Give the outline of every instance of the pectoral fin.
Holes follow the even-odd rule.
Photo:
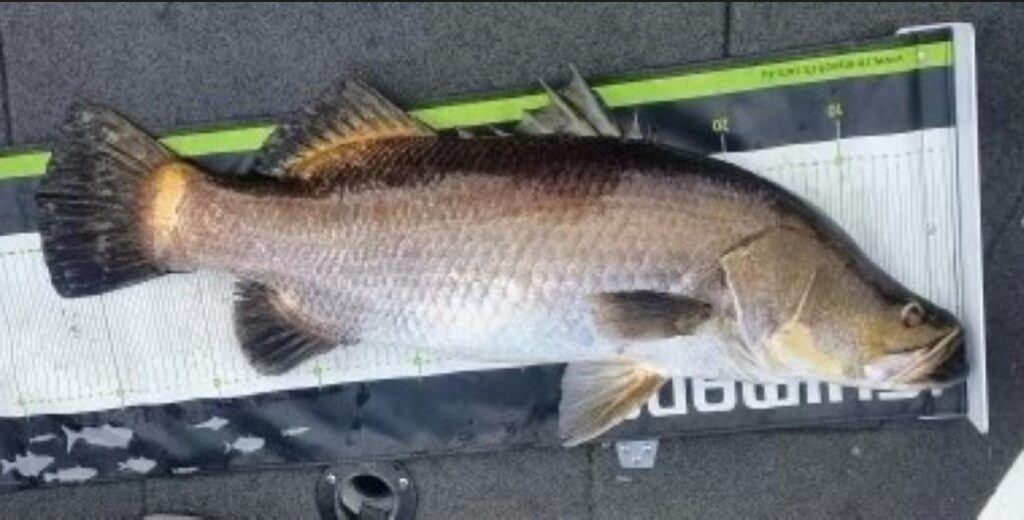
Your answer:
[[[655,393],[667,380],[666,376],[650,366],[627,360],[613,360],[569,364],[562,380],[562,394],[559,409],[559,434],[566,446],[574,446],[597,437],[619,423]]]
[[[595,322],[598,329],[610,337],[635,340],[650,339],[658,339],[690,334],[702,323],[712,317],[712,308],[710,304],[680,295],[651,291],[626,291],[628,292],[600,293],[594,299]]]

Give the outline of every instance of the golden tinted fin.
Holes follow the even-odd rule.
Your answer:
[[[626,292],[602,293],[593,297],[595,322],[599,331],[610,337],[625,339],[658,339],[690,334],[702,323],[712,316],[712,307],[707,303],[680,295],[651,291],[628,291]]]
[[[430,129],[407,114],[373,89],[356,81],[345,81],[336,84],[293,116],[292,120],[279,126],[264,145],[256,164],[257,171],[263,174],[278,177],[295,177],[308,179],[329,171],[346,162],[358,162],[361,153],[372,141],[386,138],[436,135]]]
[[[592,439],[607,431],[622,421],[658,391],[668,378],[653,367],[627,360],[605,361],[571,363],[567,367],[561,383],[562,393],[559,409],[559,434],[565,446],[574,446]]]
[[[287,294],[257,283],[242,281],[237,285],[235,307],[235,327],[236,335],[246,356],[256,370],[264,374],[281,374],[310,358],[328,351],[346,341],[332,338],[330,333],[317,327],[302,316],[296,301]]]

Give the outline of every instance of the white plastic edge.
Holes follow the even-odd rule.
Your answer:
[[[944,29],[952,30],[955,101],[956,150],[957,174],[960,202],[960,259],[962,267],[962,304],[967,356],[970,372],[967,382],[967,417],[980,433],[987,433],[989,429],[988,385],[986,363],[986,327],[984,305],[983,246],[981,224],[980,168],[978,146],[977,84],[976,70],[975,31],[971,23],[944,23],[908,27],[898,30],[897,35]]]

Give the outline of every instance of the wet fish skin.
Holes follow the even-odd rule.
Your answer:
[[[735,174],[728,168],[653,147],[610,140],[512,137],[500,140],[394,139],[368,153],[364,170],[336,172],[318,183],[268,191],[266,185],[226,185],[200,177],[190,177],[179,209],[174,240],[162,248],[174,269],[210,268],[231,271],[243,278],[286,289],[299,312],[319,329],[342,341],[386,341],[452,351],[460,355],[509,361],[566,359],[564,349],[600,356],[597,333],[586,326],[590,294],[643,289],[684,294],[725,307],[729,303],[716,274],[719,255],[734,244],[768,226],[794,220],[774,207],[779,204],[766,189],[739,192],[726,181]],[[462,322],[507,315],[518,330],[477,338]],[[553,323],[546,319],[556,308],[568,314]],[[768,187],[755,179],[734,179],[734,183]]]
[[[498,139],[399,138],[380,143],[365,151],[357,168],[345,165],[321,178],[277,186],[222,183],[189,172],[178,210],[173,239],[161,245],[174,269],[214,268],[277,288],[308,327],[341,343],[378,342],[414,345],[474,359],[534,363],[609,358],[624,349],[620,339],[605,333],[594,320],[593,295],[642,291],[681,295],[710,304],[715,315],[736,317],[736,294],[722,275],[722,258],[779,229],[780,239],[762,251],[756,264],[769,265],[780,279],[755,287],[759,298],[789,297],[781,313],[796,307],[794,288],[818,264],[827,265],[813,294],[841,294],[850,301],[833,300],[823,307],[847,315],[851,324],[862,314],[889,325],[880,335],[905,346],[899,308],[915,297],[877,272],[846,267],[857,253],[795,198],[771,184],[719,162],[645,144],[602,139],[511,137]],[[869,332],[823,324],[841,344],[831,358],[811,352],[796,353],[807,374],[846,383],[859,381],[863,357],[884,355],[890,346],[863,342]],[[643,355],[656,364],[668,364],[673,375],[772,376],[765,353],[756,353],[753,366],[739,371],[733,362],[696,361],[690,356]],[[730,327],[753,348],[787,317],[747,313],[764,319]],[[923,345],[950,331],[922,328],[910,345]],[[785,273],[792,250],[801,253],[808,267]]]

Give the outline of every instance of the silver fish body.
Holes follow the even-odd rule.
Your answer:
[[[642,291],[677,294],[712,303],[725,312],[731,303],[717,264],[724,252],[768,227],[800,222],[786,211],[766,182],[742,187],[725,166],[640,144],[556,138],[510,138],[502,140],[393,140],[367,159],[366,172],[336,172],[334,179],[303,194],[273,194],[241,186],[228,188],[200,177],[191,178],[178,210],[177,233],[166,248],[170,265],[176,269],[214,268],[278,288],[300,314],[341,340],[410,345],[475,359],[537,363],[609,356],[623,343],[601,334],[594,320],[592,297],[597,294]],[[373,173],[397,170],[411,179],[378,185]]]

